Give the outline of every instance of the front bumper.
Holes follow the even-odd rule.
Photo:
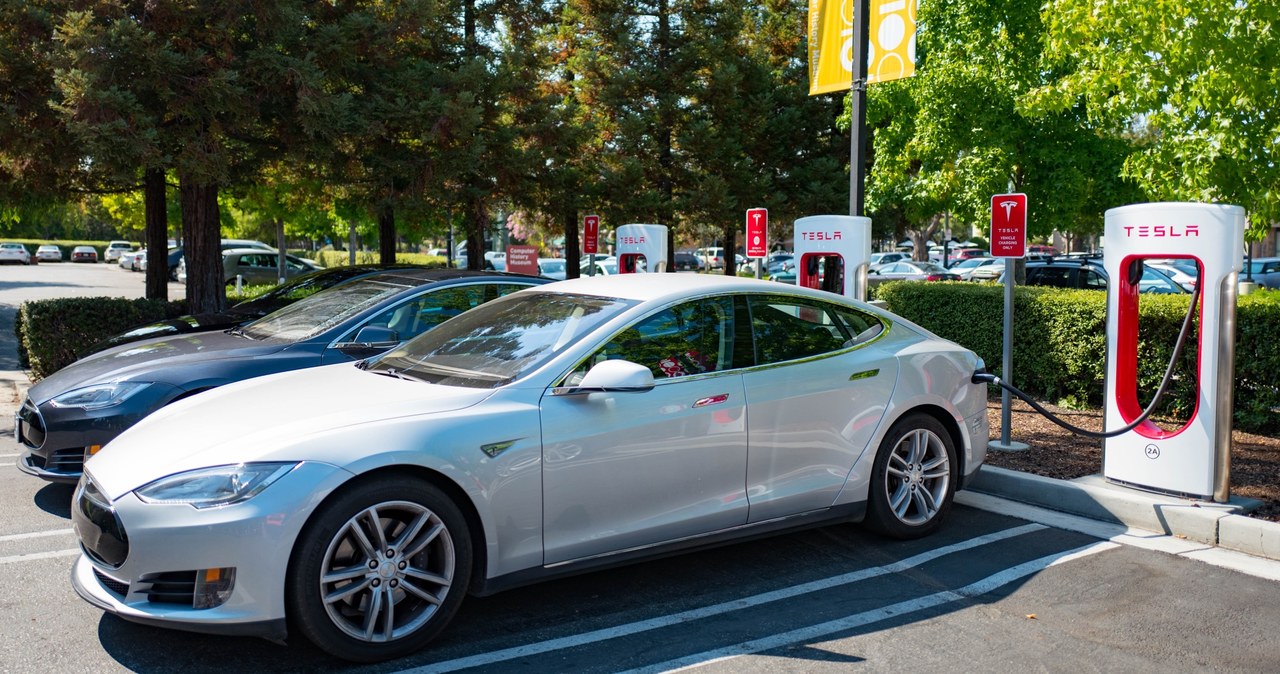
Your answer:
[[[285,579],[294,543],[311,513],[326,495],[352,475],[327,463],[305,462],[245,503],[217,508],[196,509],[186,505],[144,503],[131,492],[111,502],[106,516],[86,517],[81,510],[85,491],[83,482],[73,501],[73,523],[83,551],[70,574],[75,590],[84,600],[123,619],[145,624],[195,632],[283,639],[285,635]],[[201,569],[235,569],[235,584],[227,600],[218,607],[198,609],[173,589],[186,577],[190,586]],[[104,533],[99,524],[113,517],[119,527],[112,540],[127,540],[123,553],[115,548],[109,558],[123,560],[114,565],[102,561],[100,542]]]
[[[80,479],[88,447],[96,445],[101,447],[178,394],[178,388],[163,384],[151,384],[148,388],[120,405],[89,411],[79,408],[57,408],[46,402],[38,406],[28,397],[15,416],[15,437],[25,450],[16,465],[23,472],[56,483],[74,484]]]

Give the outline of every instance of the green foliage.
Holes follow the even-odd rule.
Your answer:
[[[436,256],[417,253],[398,252],[396,256],[396,263],[424,265],[429,268],[447,268],[447,260],[442,256]],[[345,251],[322,250],[310,257],[323,266],[328,267],[347,266],[350,262],[350,253]],[[381,264],[381,259],[377,252],[370,251],[356,251],[356,264]]]
[[[1033,395],[1069,406],[1101,406],[1104,387],[1106,351],[1106,296],[1104,292],[1033,287],[1016,287],[1014,313],[1013,385]],[[885,301],[888,309],[935,333],[975,351],[995,374],[1000,372],[1003,349],[1003,286],[994,284],[890,282],[878,287],[878,299]],[[1280,403],[1280,390],[1273,374],[1280,365],[1280,346],[1273,336],[1280,333],[1280,292],[1261,292],[1240,298],[1238,305],[1235,371],[1235,426],[1242,430],[1265,433],[1280,432],[1280,417],[1273,412]],[[1189,296],[1143,295],[1139,307],[1139,401],[1149,402],[1163,376],[1188,307]],[[1195,404],[1194,376],[1195,351],[1190,345],[1184,351],[1170,389],[1158,413],[1186,420]]]
[[[1223,202],[1243,205],[1249,213],[1252,234],[1259,238],[1280,216],[1280,156],[1277,152],[1275,102],[1280,99],[1280,81],[1275,64],[1280,63],[1280,4],[1273,1],[1223,2],[1216,0],[1152,0],[1144,2],[1098,2],[1094,0],[1057,0],[1045,5],[1046,34],[1040,71],[1056,75],[1028,92],[1022,104],[1029,110],[1046,116],[1082,108],[1097,125],[1117,135],[1137,135],[1142,144],[1124,163],[1124,174],[1138,182],[1155,199]]]
[[[29,366],[34,380],[43,378],[90,352],[90,347],[105,338],[143,324],[179,315],[181,304],[156,300],[89,297],[85,298],[67,298],[24,302],[19,309],[17,322],[22,326],[19,338],[20,352]]]

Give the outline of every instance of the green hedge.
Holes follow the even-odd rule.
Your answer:
[[[1015,291],[1014,314],[1013,385],[1039,398],[1072,407],[1101,406],[1104,388],[1106,336],[1106,296],[1103,292],[1019,286]],[[877,293],[891,311],[976,352],[987,363],[989,371],[1001,373],[1004,286],[992,284],[895,282],[882,284]],[[1236,429],[1269,434],[1280,432],[1280,389],[1274,374],[1280,367],[1280,292],[1260,292],[1239,298],[1237,309],[1234,416]],[[1189,296],[1144,295],[1139,306],[1139,400],[1148,403],[1162,378],[1188,307]],[[1180,360],[1175,379],[1160,411],[1177,419],[1187,419],[1195,403],[1195,350],[1189,344]]]
[[[396,254],[396,262],[403,264],[414,264],[423,265],[429,268],[444,268],[448,267],[446,257],[414,253],[401,252]],[[305,255],[325,267],[333,267],[349,265],[350,255],[345,251],[322,250]],[[381,256],[377,251],[356,251],[356,264],[381,264]]]

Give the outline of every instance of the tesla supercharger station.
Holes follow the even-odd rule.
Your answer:
[[[649,224],[626,224],[618,227],[615,233],[615,241],[617,253],[619,273],[656,272],[665,272],[668,263],[667,256],[667,227],[663,225]]]
[[[867,273],[871,249],[871,221],[868,217],[835,215],[818,215],[801,218],[795,221],[793,255],[796,262],[796,281],[799,286],[825,290],[860,300],[866,299]]]
[[[1138,320],[1141,269],[1135,265],[1147,258],[1182,258],[1195,260],[1199,268],[1199,298],[1198,329],[1189,334],[1183,352],[1196,351],[1197,401],[1188,421],[1181,428],[1165,429],[1148,420],[1130,431],[1104,441],[1103,474],[1108,481],[1159,492],[1221,502],[1228,501],[1230,436],[1232,425],[1236,294],[1238,273],[1241,269],[1245,212],[1238,206],[1186,203],[1155,203],[1124,206],[1105,213],[1104,264],[1109,277],[1106,386],[1105,391],[1105,429],[1118,429],[1133,423],[1144,411],[1137,394]]]

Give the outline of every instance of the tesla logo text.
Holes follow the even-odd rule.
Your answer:
[[[646,241],[644,236],[622,236],[618,238],[621,245],[636,245],[645,243]]]
[[[819,241],[842,240],[841,232],[837,231],[833,232],[802,232],[802,239],[809,241]]]
[[[1181,227],[1174,225],[1147,225],[1133,226],[1123,226],[1127,237],[1134,238],[1165,238],[1188,237],[1199,237],[1199,225],[1186,225]]]
[[[1006,220],[1010,219],[1011,212],[1014,208],[1018,206],[1018,202],[1014,200],[1007,200],[999,202],[999,206],[1003,208],[1006,216]]]

